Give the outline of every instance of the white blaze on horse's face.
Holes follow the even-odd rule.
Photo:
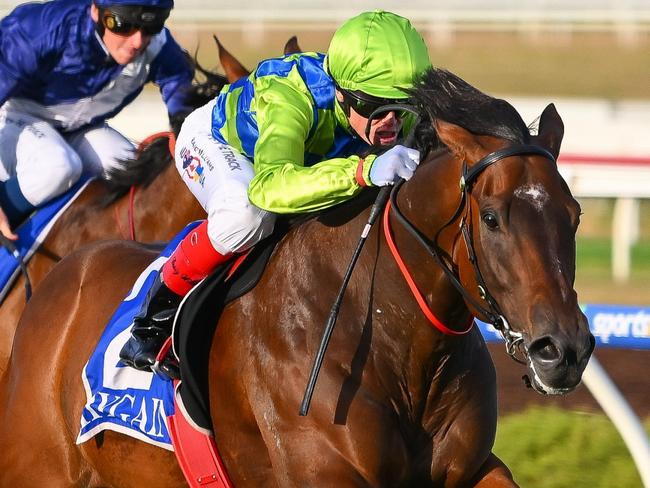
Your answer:
[[[519,187],[515,190],[514,195],[515,197],[529,202],[537,211],[541,213],[545,205],[549,200],[549,195],[541,184],[530,184]]]

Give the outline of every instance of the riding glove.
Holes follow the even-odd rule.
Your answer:
[[[406,180],[410,179],[420,161],[420,156],[419,151],[401,145],[397,145],[378,157],[373,161],[369,174],[371,183],[376,186],[392,185],[399,176]]]

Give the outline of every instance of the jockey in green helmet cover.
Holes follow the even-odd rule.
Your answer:
[[[209,218],[184,238],[160,272],[145,304],[135,318],[131,337],[119,354],[125,363],[138,369],[158,368],[170,372],[175,369],[171,362],[157,359],[160,348],[171,331],[176,307],[193,286],[218,266],[254,245],[272,232],[277,214],[295,214],[324,210],[358,195],[364,187],[392,185],[398,178],[410,179],[420,161],[419,151],[396,143],[407,122],[399,112],[391,111],[369,120],[375,108],[407,98],[406,91],[430,65],[426,44],[407,19],[382,10],[362,14],[347,21],[334,35],[328,53],[304,52],[263,60],[251,75],[224,87],[219,96],[187,117],[176,141],[176,167],[188,188],[206,210]],[[391,147],[385,151],[377,150],[378,146]]]

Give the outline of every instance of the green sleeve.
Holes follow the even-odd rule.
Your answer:
[[[361,191],[362,187],[357,182],[355,177],[359,156],[326,160],[309,167],[304,166],[305,143],[314,120],[312,99],[296,68],[285,78],[270,75],[255,79],[255,106],[259,135],[255,148],[255,176],[249,186],[249,199],[256,206],[275,213],[296,213],[322,210],[347,200]]]

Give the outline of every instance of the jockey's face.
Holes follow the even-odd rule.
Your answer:
[[[373,145],[382,145],[380,146],[393,145],[396,141],[402,126],[402,121],[397,116],[395,111],[387,112],[383,116],[375,118],[371,123],[369,137],[366,137],[365,131],[368,121],[368,117],[360,114],[351,106],[349,112],[348,119],[353,130],[367,143]],[[336,95],[339,102],[343,103],[344,99],[343,94],[337,90]]]
[[[107,50],[116,63],[121,65],[125,65],[131,62],[147,48],[152,36],[145,34],[139,29],[127,34],[120,34],[112,32],[109,28],[104,28],[102,38]],[[100,12],[93,2],[91,5],[91,17],[96,23],[101,21],[99,18]]]

